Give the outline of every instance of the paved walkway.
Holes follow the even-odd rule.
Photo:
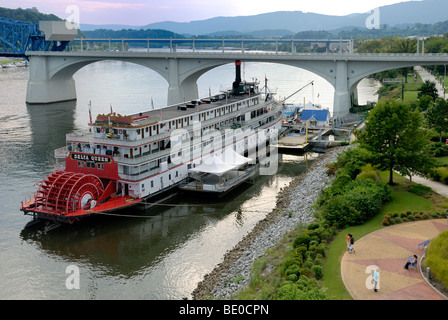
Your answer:
[[[435,83],[438,91],[439,97],[444,98],[445,98],[445,94],[443,86],[432,74],[425,69],[421,67],[415,67],[414,69],[420,76],[424,82],[428,80]]]
[[[348,291],[355,300],[444,300],[445,298],[437,293],[425,280],[420,273],[413,268],[406,270],[404,266],[409,256],[416,254],[419,258],[419,263],[424,251],[418,248],[418,244],[430,238],[434,238],[441,232],[448,229],[447,218],[404,223],[383,228],[367,235],[355,242],[356,253],[345,253],[341,263],[341,276]],[[380,273],[379,289],[377,293],[368,288],[370,284],[370,266],[378,266]]]

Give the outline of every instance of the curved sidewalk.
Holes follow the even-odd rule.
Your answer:
[[[444,300],[445,298],[432,288],[423,278],[419,270],[412,268],[408,270],[404,269],[407,258],[414,254],[418,255],[419,264],[424,251],[417,245],[428,239],[436,237],[441,232],[448,229],[447,218],[404,223],[382,228],[367,235],[355,242],[356,252],[350,254],[346,252],[341,262],[341,274],[343,282],[354,300]],[[377,293],[367,287],[370,286],[371,273],[368,266],[378,266],[380,273],[379,289]]]

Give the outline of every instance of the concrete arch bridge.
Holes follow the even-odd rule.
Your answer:
[[[30,51],[26,52],[30,62],[30,74],[27,91],[27,103],[48,103],[76,99],[76,89],[73,77],[74,73],[86,65],[103,60],[117,60],[135,63],[150,68],[162,76],[169,83],[168,94],[168,105],[198,98],[198,92],[197,81],[200,76],[216,67],[240,60],[244,62],[258,62],[279,63],[307,70],[327,80],[335,89],[334,97],[333,118],[342,117],[349,113],[352,99],[357,97],[357,85],[362,79],[378,72],[405,67],[448,64],[448,54],[388,54],[316,53],[304,54],[300,53],[258,52],[122,52],[59,52]]]

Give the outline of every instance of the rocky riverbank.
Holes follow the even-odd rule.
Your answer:
[[[282,189],[277,198],[276,208],[257,224],[251,232],[247,234],[241,242],[225,255],[224,260],[210,273],[205,276],[203,281],[199,283],[192,295],[193,300],[214,299],[231,299],[239,291],[245,287],[248,283],[252,266],[255,261],[264,255],[265,251],[273,246],[288,232],[296,228],[299,223],[307,224],[314,219],[314,214],[312,207],[321,191],[331,183],[325,164],[336,161],[338,155],[348,147],[337,147],[320,156],[307,171],[295,178],[288,187]],[[237,283],[233,280],[237,278],[243,279]]]

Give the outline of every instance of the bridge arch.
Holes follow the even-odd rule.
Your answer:
[[[200,76],[217,67],[239,60],[245,62],[259,62],[278,63],[297,67],[311,72],[326,80],[335,88],[333,108],[333,117],[339,117],[349,113],[351,105],[351,93],[355,91],[359,81],[377,72],[411,66],[448,64],[448,55],[391,54],[387,55],[371,54],[283,54],[239,52],[206,52],[169,52],[138,53],[114,52],[29,52],[30,64],[30,78],[28,83],[27,102],[32,103],[44,103],[76,99],[76,95],[73,74],[82,67],[93,62],[103,60],[117,60],[135,63],[150,68],[162,76],[169,83],[168,96],[168,104],[173,104],[198,97],[197,81]]]
[[[114,61],[122,61],[140,65],[154,71],[164,78],[168,84],[168,104],[174,104],[185,100],[189,100],[198,98],[197,80],[203,74],[215,68],[228,63],[234,62],[234,60],[217,60],[213,61],[209,60],[188,60],[184,61],[176,59],[166,59],[162,60],[158,59],[117,57],[97,58],[98,57],[67,56],[63,57],[59,56],[52,57],[39,55],[30,57],[33,62],[30,69],[30,79],[28,84],[27,99],[27,103],[47,103],[57,101],[76,100],[76,90],[73,75],[79,70],[88,65],[96,62],[109,60]],[[61,92],[66,94],[64,98],[59,97]]]

